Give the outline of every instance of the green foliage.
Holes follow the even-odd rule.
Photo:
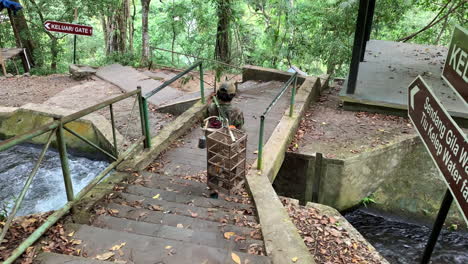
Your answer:
[[[345,77],[350,62],[358,4],[359,0],[325,0],[321,1],[299,0],[292,1],[282,0],[230,0],[231,16],[232,21],[229,28],[230,42],[231,64],[236,65],[251,64],[285,70],[294,65],[311,74],[320,74],[326,72]],[[91,25],[95,28],[93,37],[78,37],[78,62],[97,66],[117,62],[127,65],[139,66],[140,62],[142,40],[141,33],[141,5],[139,0],[129,0],[129,22],[135,11],[133,49],[123,53],[106,54],[105,37],[103,26],[104,18],[113,16],[117,12],[121,12],[122,0],[23,0],[23,12],[27,20],[36,48],[34,56],[38,67],[32,73],[39,74],[51,73],[53,39],[57,39],[57,72],[66,72],[73,57],[73,37],[57,33],[47,33],[43,27],[43,20],[55,20],[69,22],[74,21],[74,9],[78,9],[78,23]],[[213,60],[216,41],[217,23],[217,5],[220,0],[175,0],[151,1],[149,17],[150,46]],[[372,39],[396,40],[414,33],[428,24],[448,2],[447,9],[441,11],[440,17],[444,16],[450,8],[460,3],[464,0],[413,0],[379,0],[377,3],[372,34]],[[464,6],[445,19],[409,40],[416,43],[448,45],[454,24],[466,25],[468,15]],[[196,58],[153,49],[150,56],[155,64],[185,67],[195,62]],[[8,21],[0,22],[0,47],[12,47],[17,44]],[[205,62],[207,67],[224,73],[233,69],[210,62]]]
[[[361,202],[366,208],[367,206],[367,205],[372,203],[376,203],[375,199],[373,194],[370,195],[364,198]]]

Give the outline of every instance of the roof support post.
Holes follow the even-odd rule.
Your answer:
[[[350,68],[347,84],[347,88],[346,93],[349,94],[354,94],[356,86],[359,69],[359,65],[361,56],[364,52],[363,50],[365,42],[365,35],[367,15],[369,7],[369,0],[360,0],[359,9],[357,18],[355,35],[354,40],[352,58]]]
[[[369,0],[369,3],[367,11],[367,16],[365,30],[365,39],[363,45],[364,45],[362,50],[361,55],[360,61],[363,62],[365,54],[366,47],[367,43],[370,39],[372,28],[373,21],[375,9],[376,0]]]

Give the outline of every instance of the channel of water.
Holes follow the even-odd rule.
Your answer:
[[[352,212],[345,214],[345,218],[391,263],[400,264],[406,264],[419,263],[430,233],[432,229],[422,224],[414,223],[409,223],[403,219],[395,216],[383,216],[363,209],[359,209]],[[468,232],[462,231],[450,231],[445,229],[441,233],[431,259],[431,264],[464,264],[468,263]]]
[[[45,156],[40,168],[31,185],[27,193],[23,204],[18,212],[18,216],[55,210],[64,205],[67,201],[59,155],[56,150],[49,148]],[[19,195],[27,178],[35,164],[42,149],[38,146],[30,144],[18,145],[0,153],[0,214],[12,206],[15,200]],[[108,166],[109,162],[98,157],[94,158],[85,157],[81,155],[68,153],[69,163],[75,195],[83,188],[96,176],[104,169]]]

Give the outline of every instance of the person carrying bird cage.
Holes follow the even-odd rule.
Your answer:
[[[236,95],[236,84],[233,82],[223,82],[220,86],[216,93],[216,96],[213,101],[209,106],[207,111],[207,115],[209,118],[208,124],[208,128],[213,128],[215,129],[223,127],[223,122],[229,123],[225,125],[242,130],[244,125],[244,119],[242,111],[239,108],[232,106],[232,101]],[[212,117],[219,117],[217,118],[210,118]]]

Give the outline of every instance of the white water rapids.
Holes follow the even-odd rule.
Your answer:
[[[49,211],[58,209],[65,204],[67,200],[59,155],[55,149],[49,148],[46,154],[39,170],[34,179],[18,212],[17,216]],[[0,214],[6,210],[11,210],[15,200],[19,195],[42,150],[40,147],[28,144],[16,146],[0,153]],[[68,153],[69,164],[75,195],[103,170],[107,167],[109,163],[105,161],[76,156],[69,154]]]

